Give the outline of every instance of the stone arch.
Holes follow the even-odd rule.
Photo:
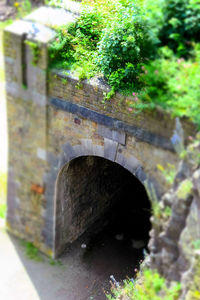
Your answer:
[[[59,217],[57,212],[65,209],[57,206],[61,204],[58,202],[59,197],[58,192],[60,189],[60,184],[62,185],[62,182],[60,183],[59,180],[62,176],[63,172],[67,171],[69,164],[73,161],[79,158],[84,157],[96,157],[104,159],[113,162],[126,170],[130,173],[134,175],[135,178],[141,182],[142,186],[144,186],[144,182],[147,178],[147,177],[142,168],[139,162],[134,156],[130,155],[128,158],[122,155],[122,153],[118,152],[117,145],[113,145],[113,143],[108,143],[108,141],[102,145],[98,145],[94,144],[91,140],[85,140],[81,140],[81,143],[77,145],[72,145],[68,143],[63,146],[63,151],[59,161],[58,167],[59,171],[57,175],[56,184],[55,198],[54,209],[54,255],[55,257],[62,253],[64,249],[63,246],[67,246],[65,242],[61,247],[58,247],[58,239],[60,240],[63,238],[59,236],[62,230],[59,233],[57,229],[57,224],[60,222],[66,222]],[[109,146],[111,146],[111,150],[109,152]]]
[[[147,178],[147,176],[143,170],[143,167],[135,156],[129,153],[129,157],[125,157],[118,149],[118,143],[114,141],[108,139],[104,139],[104,144],[100,145],[94,144],[91,139],[81,139],[80,144],[76,145],[71,145],[70,143],[66,143],[63,147],[63,151],[59,161],[59,170],[61,170],[64,165],[68,163],[73,159],[82,156],[96,156],[104,158],[119,164],[130,172],[135,176],[143,183]]]

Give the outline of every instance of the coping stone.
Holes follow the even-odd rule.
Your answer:
[[[44,6],[41,7],[24,18],[26,20],[36,22],[43,25],[50,27],[61,26],[76,22],[77,15],[76,17],[73,13],[62,8],[55,8]]]
[[[34,41],[40,42],[45,44],[47,43],[54,38],[56,34],[55,31],[41,24],[40,24],[26,20],[17,20],[12,24],[7,27],[6,27],[5,31],[13,34],[18,36],[27,35],[27,39],[30,39]],[[34,25],[37,31],[37,33],[33,36],[32,34]]]

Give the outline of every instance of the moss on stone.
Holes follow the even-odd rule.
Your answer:
[[[189,179],[187,179],[182,182],[181,183],[179,186],[177,191],[176,192],[177,197],[180,199],[185,199],[190,195],[193,185],[192,186],[192,181]]]

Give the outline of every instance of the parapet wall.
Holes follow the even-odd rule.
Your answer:
[[[134,102],[134,97],[128,96],[124,96],[118,93],[110,100],[104,101],[105,93],[109,91],[109,87],[102,78],[94,78],[89,81],[85,80],[81,82],[76,78],[64,71],[59,71],[55,70],[50,73],[49,77],[48,94],[49,98],[53,98],[64,99],[67,107],[67,101],[77,105],[86,107],[90,110],[117,120],[119,121],[108,125],[107,126],[114,127],[119,130],[124,130],[142,141],[147,142],[158,147],[169,150],[173,150],[170,140],[175,126],[175,119],[168,113],[160,110],[146,111],[138,113],[133,110],[129,105]],[[186,120],[182,122],[186,138],[194,128],[191,123]],[[52,100],[49,101],[53,104]]]

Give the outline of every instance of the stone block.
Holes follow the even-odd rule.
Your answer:
[[[103,137],[114,141],[120,144],[125,145],[126,141],[126,137],[125,132],[120,132],[104,126],[99,124],[98,123],[97,132],[98,134]]]
[[[104,139],[104,157],[109,160],[114,161],[115,161],[116,155],[117,154],[118,142],[105,138]]]

